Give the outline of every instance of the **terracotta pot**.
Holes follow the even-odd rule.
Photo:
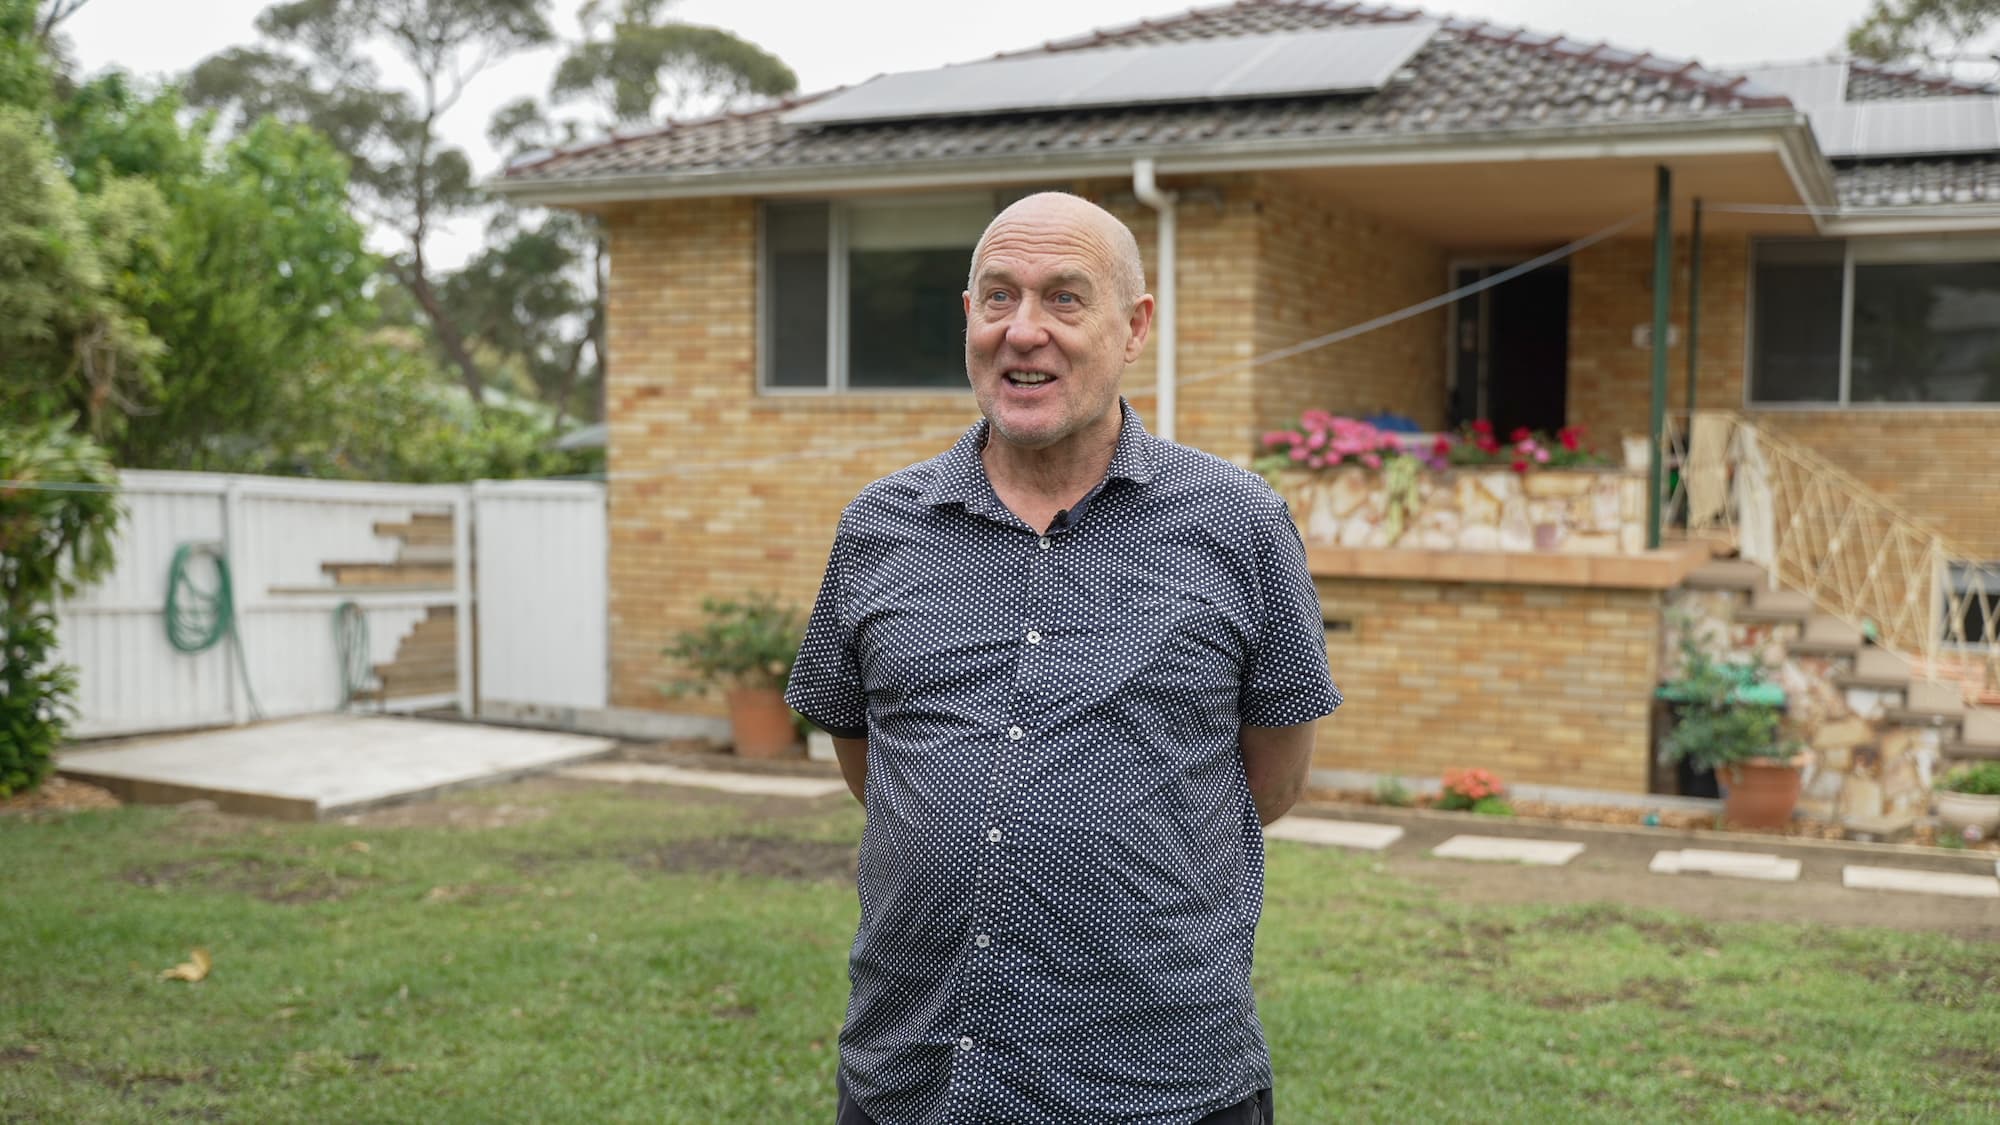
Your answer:
[[[1936,791],[1935,796],[1937,816],[1942,823],[1961,834],[1967,827],[1976,827],[1984,837],[1990,837],[2000,830],[2000,796],[1956,793],[1947,791]]]
[[[1780,828],[1789,823],[1801,791],[1802,770],[1790,761],[1771,759],[1753,759],[1742,763],[1718,767],[1715,772],[1723,788],[1724,822],[1746,828]]]
[[[748,758],[778,758],[791,756],[797,747],[797,732],[790,710],[784,701],[781,691],[775,688],[740,688],[729,691],[727,697],[735,754]]]

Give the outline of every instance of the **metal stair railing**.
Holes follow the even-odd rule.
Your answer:
[[[1729,535],[1743,558],[1763,565],[1781,584],[1806,594],[1821,610],[1867,632],[1877,644],[1907,659],[1927,678],[1957,680],[1972,694],[2000,690],[2000,573],[1926,523],[1912,518],[1815,450],[1731,411],[1696,411],[1692,417],[1669,415],[1661,438],[1669,469],[1662,509],[1690,536]]]

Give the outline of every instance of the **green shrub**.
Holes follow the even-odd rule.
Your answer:
[[[773,594],[754,594],[744,601],[705,599],[702,605],[705,620],[697,628],[680,631],[662,653],[681,664],[687,673],[661,689],[674,696],[713,688],[752,687],[784,688],[803,636],[804,624],[797,610],[780,604]]]
[[[2000,796],[2000,762],[1987,761],[1958,767],[1942,775],[1933,785],[1938,790],[1969,795]]]
[[[1376,782],[1375,795],[1377,802],[1385,806],[1402,808],[1411,806],[1415,802],[1412,793],[1399,777],[1383,777]]]
[[[53,661],[57,639],[54,603],[109,573],[112,565],[111,535],[119,518],[113,469],[98,446],[69,432],[69,419],[59,423],[23,429],[0,427],[0,482],[0,513],[0,798],[32,788],[47,776],[74,711],[73,696],[77,686],[74,669]],[[65,489],[27,486],[40,482],[83,486]]]

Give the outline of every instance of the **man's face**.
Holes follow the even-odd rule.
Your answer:
[[[1153,298],[1121,292],[1112,241],[1103,226],[1116,221],[1078,200],[1036,197],[1010,209],[990,229],[973,267],[972,287],[964,296],[967,321],[967,372],[979,406],[1000,440],[1021,449],[1044,450],[1076,438],[1115,434],[1118,384],[1124,368],[1138,357],[1150,327]]]

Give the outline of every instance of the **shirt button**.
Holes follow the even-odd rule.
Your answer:
[[[991,943],[990,935],[985,934],[977,934],[974,940],[976,946],[980,948],[987,948]]]
[[[1008,738],[1013,741],[1018,741],[1024,738],[1024,732],[1022,728],[1018,726],[1009,727],[1008,734]]]
[[[1025,637],[1029,644],[1039,644],[1041,640],[1041,635],[1038,631],[1030,630]]]
[[[989,829],[987,833],[987,839],[991,842],[997,843],[1001,841],[1002,837],[1002,831],[995,827]]]
[[[1047,536],[1042,536],[1039,540],[1039,545],[1040,549],[1045,551],[1050,549],[1051,545],[1051,539]]]
[[[970,1051],[974,1046],[973,1040],[969,1037],[962,1037],[958,1042],[959,1048],[963,1051]]]

